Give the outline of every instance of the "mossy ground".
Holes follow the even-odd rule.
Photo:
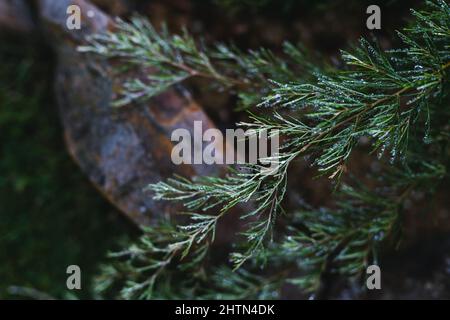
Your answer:
[[[33,288],[59,298],[70,297],[91,298],[90,285],[100,263],[104,261],[107,251],[115,248],[120,240],[133,234],[134,229],[126,219],[106,202],[90,184],[68,154],[63,141],[63,133],[52,97],[51,58],[45,49],[36,51],[35,47],[22,42],[11,45],[9,38],[7,47],[0,46],[0,249],[0,298],[11,298],[8,288],[13,285]],[[69,292],[66,288],[66,267],[72,264],[80,265],[82,272],[82,290]]]

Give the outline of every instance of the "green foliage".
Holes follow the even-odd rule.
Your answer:
[[[114,272],[123,267],[122,279],[139,278],[130,282],[118,281],[124,299],[133,296],[135,291],[146,291],[142,298],[157,297],[164,283],[174,293],[185,284],[173,280],[184,266],[202,277],[186,288],[192,288],[188,297],[202,297],[202,291],[196,291],[196,284],[203,289],[206,283],[217,295],[229,296],[229,289],[215,285],[215,267],[208,261],[218,222],[236,206],[251,204],[251,210],[240,218],[245,222],[244,229],[238,236],[230,261],[235,277],[229,276],[236,292],[230,297],[245,296],[246,288],[235,285],[233,281],[241,282],[242,273],[252,273],[267,284],[256,286],[261,295],[269,285],[271,292],[279,294],[284,282],[288,282],[307,292],[319,290],[322,274],[331,273],[357,278],[367,265],[378,261],[380,244],[396,244],[401,231],[406,200],[413,191],[421,190],[431,197],[441,181],[448,179],[448,115],[450,59],[450,7],[443,0],[428,2],[427,11],[412,11],[416,22],[399,34],[403,44],[400,49],[384,51],[364,39],[351,51],[342,52],[343,67],[339,69],[318,65],[294,45],[285,44],[285,58],[276,58],[266,50],[246,53],[221,45],[211,49],[197,45],[187,33],[182,37],[158,33],[147,23],[140,19],[130,24],[121,21],[118,33],[95,36],[84,50],[112,57],[122,57],[127,66],[144,65],[156,69],[156,75],[134,87],[126,84],[124,94],[126,103],[137,98],[148,98],[182,79],[194,76],[202,76],[213,80],[216,85],[245,97],[246,107],[256,104],[260,107],[275,109],[273,115],[251,115],[249,121],[239,125],[257,130],[278,129],[284,138],[280,154],[272,155],[280,163],[272,175],[262,174],[259,166],[244,165],[228,174],[225,178],[203,177],[191,181],[178,177],[149,186],[157,200],[181,201],[189,212],[190,221],[176,228],[172,222],[153,227],[143,237],[145,255],[137,254],[146,265],[145,272],[131,264],[133,257],[118,264]],[[329,208],[314,209],[306,205],[295,212],[281,215],[291,163],[301,157],[308,157],[321,174],[326,174],[334,182],[337,192],[335,205]],[[383,171],[366,177],[371,182],[366,185],[361,182],[340,183],[349,167],[349,161],[363,138],[369,141]],[[261,277],[261,265],[269,274],[280,274],[280,278]],[[276,220],[282,220],[285,227],[274,228]],[[173,228],[167,234],[164,228]],[[155,291],[155,283],[161,283]]]
[[[139,242],[132,245],[124,251],[109,254],[118,262],[103,265],[101,276],[97,277],[94,290],[104,297],[128,299],[190,299],[194,298],[199,299],[254,299],[275,298],[280,284],[282,279],[278,276],[269,278],[251,273],[242,269],[235,272],[227,266],[212,266],[206,257],[208,249],[207,245],[198,246],[188,252],[194,243],[187,244],[184,239],[192,240],[192,229],[199,228],[193,225],[186,227],[177,227],[167,221],[162,221],[158,226],[144,229],[144,234]],[[184,234],[187,230],[188,235]]]
[[[150,68],[153,74],[145,76],[145,80],[132,78],[123,85],[122,97],[115,102],[115,106],[124,106],[132,101],[148,99],[166,90],[170,87],[193,77],[199,77],[212,80],[213,87],[218,90],[230,90],[238,93],[241,101],[241,108],[246,108],[254,105],[263,96],[268,93],[267,80],[288,82],[299,79],[293,70],[299,71],[306,69],[315,68],[302,50],[288,43],[285,46],[285,53],[290,59],[286,61],[275,56],[270,50],[262,49],[245,53],[232,45],[219,44],[209,49],[202,41],[198,44],[186,30],[182,35],[171,35],[164,24],[159,32],[145,19],[136,17],[129,23],[117,19],[117,31],[104,34],[98,34],[88,39],[89,45],[78,49],[83,52],[93,52],[110,58],[119,57],[126,63],[127,67]]]

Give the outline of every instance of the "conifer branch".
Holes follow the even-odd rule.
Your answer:
[[[144,264],[141,270],[129,262],[125,269],[137,280],[125,286],[125,295],[132,295],[154,285],[157,277],[161,279],[157,292],[163,292],[164,283],[171,287],[179,269],[186,265],[200,275],[194,282],[203,284],[206,277],[215,277],[203,269],[218,223],[235,206],[242,203],[252,203],[253,209],[242,217],[247,223],[238,243],[241,251],[231,254],[232,270],[238,270],[229,275],[233,288],[211,283],[213,292],[226,291],[222,296],[231,297],[257,296],[265,287],[276,291],[287,279],[309,292],[318,291],[323,271],[356,278],[369,263],[376,262],[379,244],[395,238],[401,228],[403,204],[413,190],[423,190],[432,193],[438,182],[448,178],[446,167],[448,160],[448,112],[444,106],[449,101],[450,49],[450,7],[444,0],[428,1],[428,11],[412,11],[416,22],[399,34],[403,48],[384,51],[363,39],[354,50],[342,52],[342,58],[346,65],[341,69],[315,67],[297,47],[288,44],[284,47],[289,63],[265,50],[247,53],[221,45],[213,48],[199,47],[186,32],[183,37],[170,35],[163,29],[161,34],[141,18],[130,24],[121,21],[117,32],[91,38],[90,46],[81,50],[125,59],[128,64],[152,67],[158,71],[143,82],[133,80],[125,87],[123,104],[136,99],[146,99],[185,79],[196,76],[212,79],[221,87],[239,94],[247,107],[251,105],[276,109],[272,116],[250,115],[250,120],[239,125],[259,132],[277,129],[284,138],[280,153],[271,157],[279,163],[272,175],[262,174],[260,165],[245,165],[223,178],[201,177],[193,180],[177,177],[148,186],[156,200],[181,201],[192,217],[190,223],[175,228],[170,224],[164,228],[156,227],[143,237],[144,247],[131,254]],[[341,198],[336,208],[318,209],[307,207],[283,216],[289,234],[281,242],[271,236],[285,196],[290,164],[301,156],[309,156],[319,171],[338,182],[347,170],[347,163],[362,137],[369,137],[374,152],[384,166],[382,174],[371,178],[382,186],[381,190],[371,190],[364,186],[350,187],[346,184],[340,185]],[[282,269],[282,279],[266,282],[253,271],[262,261]],[[204,296],[195,285],[182,282],[179,292]],[[293,265],[303,273],[300,277],[285,271]],[[260,284],[247,286],[249,277]],[[388,150],[390,160],[385,164],[383,156]],[[288,68],[291,63],[298,66],[294,69]],[[213,216],[205,211],[218,213]]]
[[[218,44],[212,47],[206,46],[203,41],[196,42],[185,29],[182,35],[170,35],[164,24],[159,32],[144,18],[136,17],[129,23],[119,19],[116,22],[116,31],[103,34],[97,34],[87,39],[89,45],[78,48],[82,52],[90,52],[109,58],[118,58],[129,67],[150,68],[153,74],[148,76],[144,79],[129,79],[123,87],[121,98],[115,102],[115,106],[123,106],[135,101],[145,100],[159,94],[175,84],[181,83],[190,78],[197,77],[212,80],[217,89],[237,92],[240,98],[242,108],[248,108],[256,104],[268,91],[268,80],[285,81],[292,81],[298,78],[298,72],[303,71],[306,78],[316,67],[310,63],[305,50],[301,47],[286,43],[283,48],[288,60],[280,59],[267,49],[251,50],[245,53],[233,45]],[[297,69],[297,73],[292,72]]]

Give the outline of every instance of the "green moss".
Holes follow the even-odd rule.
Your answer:
[[[30,287],[59,298],[68,297],[69,293],[66,288],[66,267],[74,263],[81,267],[83,289],[79,292],[71,292],[80,298],[90,298],[91,294],[89,289],[91,279],[97,270],[98,264],[104,261],[107,250],[114,248],[120,238],[132,233],[132,226],[104,200],[90,184],[67,153],[63,140],[63,135],[56,108],[52,100],[51,73],[49,54],[45,49],[31,54],[36,49],[23,44],[0,48],[0,166],[0,298],[9,298],[8,287],[13,285]]]

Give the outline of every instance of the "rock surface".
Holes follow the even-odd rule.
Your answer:
[[[12,31],[26,33],[31,32],[34,25],[30,12],[27,6],[23,0],[0,0],[0,29],[4,29]]]
[[[117,109],[110,106],[122,79],[113,79],[110,66],[106,62],[78,52],[77,48],[89,34],[103,31],[114,27],[112,20],[105,14],[85,0],[70,1],[66,0],[57,1],[47,0],[37,1],[39,15],[46,34],[57,54],[58,62],[56,71],[55,90],[65,133],[65,137],[70,153],[98,189],[114,204],[139,224],[148,224],[154,217],[174,212],[173,204],[153,200],[150,194],[142,191],[148,184],[160,181],[175,174],[186,176],[217,174],[220,169],[216,167],[203,165],[183,166],[172,165],[171,154],[173,143],[170,139],[173,129],[185,128],[193,132],[194,121],[203,121],[203,131],[215,126],[198,105],[181,89],[168,91],[144,105],[131,105]],[[82,30],[67,30],[65,8],[71,4],[79,5],[82,13]],[[85,15],[91,9],[95,14],[95,19],[90,19]]]

